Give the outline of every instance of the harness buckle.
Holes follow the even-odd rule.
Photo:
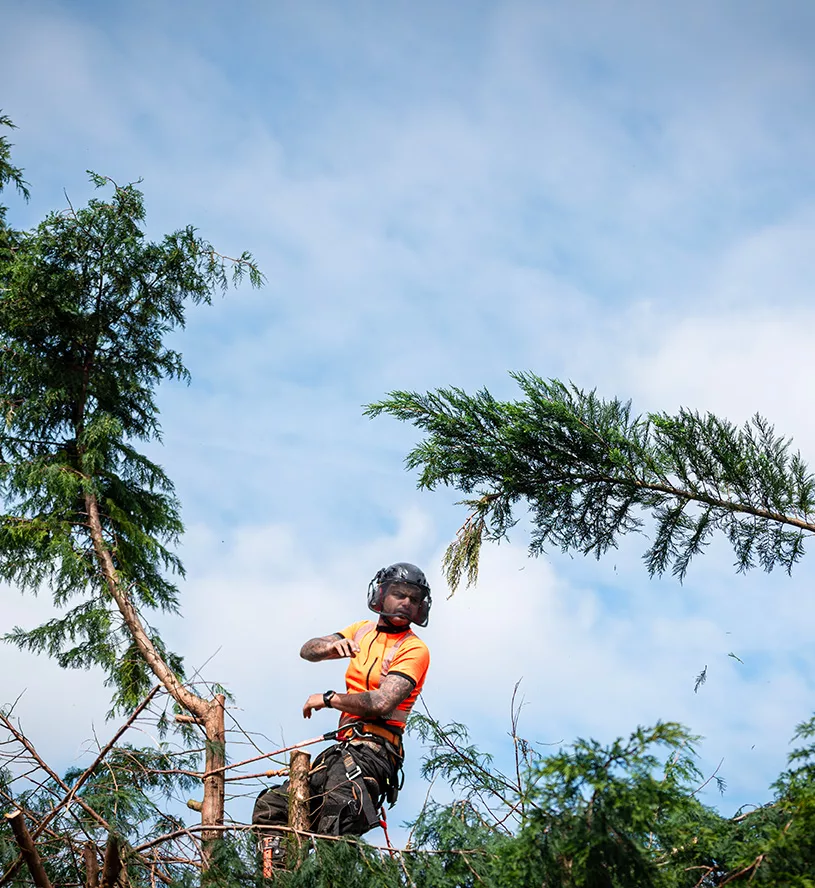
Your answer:
[[[343,757],[343,761],[346,773],[347,780],[354,780],[362,775],[362,771],[359,765],[351,755],[347,751]]]

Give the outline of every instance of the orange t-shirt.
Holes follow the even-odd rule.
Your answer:
[[[376,628],[376,624],[364,620],[353,623],[337,634],[352,640],[358,630],[368,622],[373,627],[359,640],[360,650],[355,657],[350,658],[345,677],[347,693],[359,693],[379,688],[383,661],[394,646],[398,646],[391,659],[387,673],[400,675],[412,682],[414,686],[410,694],[399,705],[392,718],[383,718],[389,725],[401,728],[422,689],[430,660],[429,648],[409,628],[402,632],[387,632]],[[364,719],[344,713],[341,719],[343,724]]]

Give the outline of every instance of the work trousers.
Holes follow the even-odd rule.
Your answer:
[[[324,835],[361,835],[378,824],[372,820],[371,811],[378,810],[387,795],[394,799],[401,764],[400,760],[383,745],[362,741],[352,741],[333,745],[324,751],[314,760],[309,779],[311,798],[311,812],[312,832]],[[252,819],[252,824],[263,826],[286,825],[288,821],[288,802],[289,780],[282,784],[266,789],[256,799]],[[361,773],[356,779],[348,779],[349,763],[348,752]],[[370,804],[362,796],[363,786],[370,796]]]

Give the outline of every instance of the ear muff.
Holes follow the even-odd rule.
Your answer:
[[[367,598],[369,609],[376,613],[382,613],[384,594],[383,575],[387,569],[385,568],[379,570],[369,584]]]
[[[425,627],[428,625],[430,608],[432,603],[432,601],[429,590],[422,601],[414,624],[421,627]]]

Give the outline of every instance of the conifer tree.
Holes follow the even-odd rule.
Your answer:
[[[50,214],[34,231],[14,234],[14,247],[0,263],[0,405],[4,422],[0,434],[0,578],[29,593],[49,590],[61,615],[33,629],[15,628],[7,638],[26,649],[49,654],[65,667],[101,666],[113,691],[113,710],[132,710],[157,677],[178,704],[206,727],[208,773],[223,763],[223,696],[205,700],[184,684],[181,658],[169,652],[147,620],[151,611],[177,611],[179,601],[173,577],[184,572],[173,547],[183,529],[172,483],[160,466],[139,451],[139,445],[162,438],[154,392],[161,380],[188,378],[181,355],[164,343],[168,333],[184,325],[187,304],[209,303],[214,293],[245,274],[256,287],[262,277],[248,252],[233,260],[221,255],[189,225],[153,243],[144,236],[144,197],[135,185],[118,186],[104,177],[91,174],[95,186],[112,190],[109,199],[92,199],[86,207]],[[223,820],[223,772],[204,779],[203,823],[212,824]],[[23,188],[19,174],[0,151],[5,179]]]
[[[682,580],[693,557],[703,551],[718,530],[731,542],[739,572],[759,565],[768,572],[778,565],[789,571],[804,553],[804,540],[815,532],[815,480],[798,452],[758,414],[741,428],[717,416],[681,409],[675,416],[664,413],[633,415],[630,402],[604,400],[594,393],[528,373],[513,374],[525,397],[513,402],[498,401],[486,389],[471,395],[453,387],[424,393],[397,391],[367,408],[368,415],[389,414],[417,426],[427,435],[406,457],[408,469],[419,468],[419,487],[431,489],[443,484],[465,493],[469,514],[445,555],[445,569],[454,590],[465,573],[469,583],[476,580],[481,542],[504,538],[514,523],[519,501],[529,505],[533,526],[530,550],[535,555],[550,546],[600,557],[626,533],[642,530],[652,518],[651,541],[643,557],[651,576],[669,570]]]

